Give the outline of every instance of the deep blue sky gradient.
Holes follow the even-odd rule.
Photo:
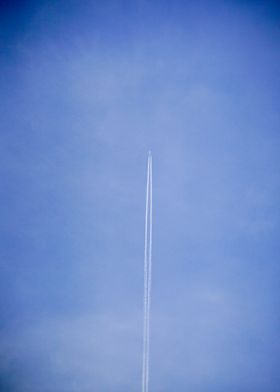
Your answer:
[[[280,11],[276,1],[85,1],[33,1],[1,2],[0,16],[0,111],[1,245],[0,390],[15,392],[140,392],[141,380],[145,182],[148,149],[153,151],[154,181],[154,238],[151,343],[151,392],[278,392],[280,388],[279,283],[280,186],[279,182],[280,146],[279,124]]]

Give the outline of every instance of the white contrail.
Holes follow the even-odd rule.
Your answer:
[[[150,173],[149,166],[149,157],[148,159],[147,179],[146,192],[146,200],[145,223],[145,236],[144,259],[144,318],[143,345],[143,354],[142,377],[142,392],[145,392],[146,388],[146,342],[147,338],[146,334],[147,318],[147,287],[148,281],[147,283],[148,265],[147,251],[148,247],[148,213],[149,191],[149,177]]]
[[[148,392],[149,382],[149,358],[150,336],[150,316],[151,298],[151,294],[152,260],[152,157],[149,151],[148,164],[147,177],[146,200],[145,225],[145,238],[144,261],[144,327],[143,336],[143,357],[142,380],[142,392]]]
[[[149,191],[150,195],[149,212],[149,243],[148,266],[148,286],[147,291],[148,289],[147,298],[147,357],[146,384],[146,392],[148,392],[149,384],[149,371],[150,349],[150,317],[151,299],[152,267],[152,158],[150,155],[150,187]]]

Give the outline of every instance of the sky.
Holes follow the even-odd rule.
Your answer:
[[[274,1],[93,0],[27,1],[1,1],[0,10],[0,261],[0,390],[7,392],[133,392],[141,390],[143,316],[143,279],[145,192],[148,150],[153,153],[153,272],[151,317],[150,392],[278,392],[280,388],[280,318],[279,310],[280,288],[279,234],[280,98],[280,6]]]

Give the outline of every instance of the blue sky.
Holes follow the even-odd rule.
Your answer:
[[[276,1],[117,1],[62,1],[20,1],[1,4],[0,16],[0,108],[1,246],[0,389],[9,392],[137,392],[141,387],[145,182],[148,149],[153,151],[154,225],[150,390],[154,392],[278,392],[280,387],[279,284],[279,192],[279,124],[280,12]]]

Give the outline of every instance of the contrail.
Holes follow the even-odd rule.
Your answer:
[[[147,255],[148,245],[148,213],[149,195],[150,173],[150,160],[148,156],[147,182],[146,189],[146,199],[145,222],[145,236],[144,259],[144,320],[143,343],[143,354],[142,377],[142,392],[146,392],[146,374],[147,346],[147,299],[148,277],[148,259]]]
[[[149,384],[149,362],[150,340],[150,314],[151,300],[152,266],[152,157],[149,151],[147,175],[146,198],[145,225],[145,237],[144,260],[144,320],[143,343],[143,356],[142,379],[142,392],[148,392]]]

